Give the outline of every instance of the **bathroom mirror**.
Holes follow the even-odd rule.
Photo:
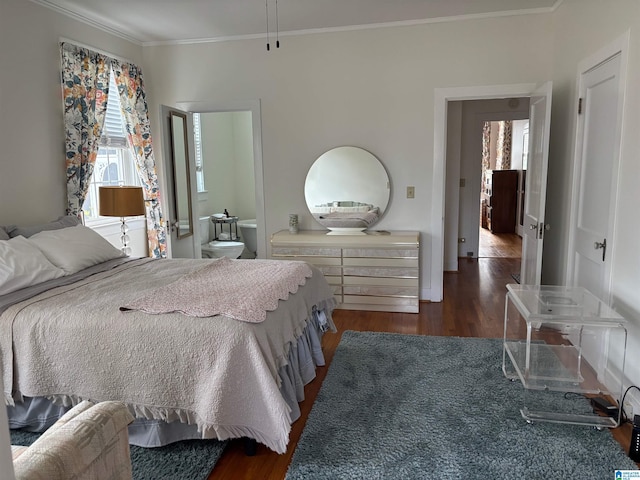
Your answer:
[[[305,183],[305,199],[310,212],[318,223],[330,230],[330,234],[362,234],[364,230],[374,225],[383,215],[390,199],[390,184],[388,175],[382,163],[371,153],[361,148],[350,146],[341,146],[327,151],[316,160],[308,172]]]
[[[177,112],[170,112],[171,141],[174,182],[174,199],[177,224],[177,238],[183,238],[193,235],[193,226],[191,221],[192,215],[190,175],[188,157],[187,116]]]

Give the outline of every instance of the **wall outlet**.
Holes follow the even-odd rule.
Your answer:
[[[633,418],[634,414],[634,411],[633,404],[630,400],[626,399],[623,406],[624,410],[625,413],[628,418]]]
[[[411,199],[415,198],[415,187],[413,186],[407,186],[406,193],[407,198]]]

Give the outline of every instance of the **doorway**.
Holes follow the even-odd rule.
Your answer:
[[[480,221],[478,251],[478,258],[509,258],[520,259],[522,251],[522,237],[524,187],[526,179],[528,144],[528,130],[529,120],[527,119],[485,121],[482,130],[480,211]],[[517,281],[519,266],[514,272],[514,277]]]
[[[431,205],[432,211],[432,222],[430,258],[430,285],[421,291],[421,297],[436,302],[443,301],[444,270],[451,270],[448,263],[453,252],[455,270],[457,270],[459,237],[458,222],[460,184],[463,178],[460,174],[460,143],[453,140],[451,130],[461,132],[462,119],[460,102],[476,99],[500,99],[527,98],[531,104],[541,106],[533,110],[539,121],[531,123],[537,127],[530,131],[529,152],[533,144],[535,156],[528,160],[529,171],[532,165],[539,166],[534,171],[535,175],[528,175],[527,183],[533,179],[546,190],[546,177],[552,83],[546,82],[542,84],[524,84],[439,88],[434,91],[434,180]],[[541,252],[543,243],[541,234],[539,242],[535,244],[535,260],[542,256]],[[539,211],[544,212],[543,195],[539,195],[540,202]],[[476,224],[479,220],[476,206],[473,210]],[[526,250],[523,241],[523,258]],[[457,155],[457,168],[455,159],[449,160]],[[544,225],[542,217],[538,225]],[[474,200],[477,206],[478,193]],[[480,185],[478,180],[477,189],[479,193]]]
[[[498,234],[517,233],[516,225],[517,193],[519,173],[522,169],[523,131],[529,116],[529,97],[516,97],[510,98],[471,100],[449,102],[447,138],[446,177],[447,175],[445,214],[445,271],[457,271],[459,258],[476,258],[486,256],[486,251],[480,252],[480,238],[498,239]],[[502,178],[508,173],[512,174],[513,182],[510,201],[505,202]],[[499,170],[495,175],[498,188],[494,193],[487,182],[491,172]],[[509,212],[511,216],[509,228],[504,225]],[[513,124],[517,120],[517,129],[514,143]],[[505,126],[510,127],[507,135],[504,131]],[[493,135],[490,131],[493,124]]]
[[[194,114],[196,169],[198,192],[197,213],[202,220],[202,225],[208,224],[208,241],[213,240],[213,225],[204,219],[216,214],[223,215],[225,211],[232,217],[237,217],[239,221],[256,221],[256,209],[252,117],[251,111],[230,111],[228,112],[210,112]],[[246,245],[241,258],[253,258],[253,253],[247,249],[245,239],[241,238]],[[239,230],[231,234],[242,234]],[[202,240],[207,239],[203,235]]]
[[[198,207],[194,213],[196,224],[200,215],[209,215],[215,213],[223,213],[225,208],[234,216],[255,219],[257,248],[255,258],[266,258],[267,240],[265,223],[263,171],[262,157],[261,108],[259,100],[225,102],[205,101],[183,102],[178,103],[178,107],[192,113],[199,113],[202,120],[210,125],[214,132],[213,136],[227,132],[219,146],[225,144],[229,147],[226,154],[219,152],[215,155],[219,158],[226,156],[228,160],[213,166],[208,175],[203,166],[205,189],[211,192],[198,198]],[[231,166],[229,158],[244,158],[242,162]],[[207,149],[207,140],[203,139],[203,149]],[[232,169],[235,180],[230,182]],[[239,138],[243,138],[242,143],[235,142]],[[226,173],[219,173],[224,169]]]

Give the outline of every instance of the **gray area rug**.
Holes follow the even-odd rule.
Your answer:
[[[133,480],[206,480],[223,452],[227,442],[214,440],[191,440],[174,443],[163,447],[153,448],[144,448],[130,445],[131,452],[133,476]],[[10,430],[12,445],[31,445],[41,434],[17,430]]]
[[[502,372],[502,340],[450,337],[432,337],[368,332],[364,333],[347,331],[343,335],[293,456],[286,480],[307,479],[538,479],[565,478],[612,479],[616,469],[637,469],[607,429],[600,431],[591,427],[546,423],[527,424],[519,412],[523,402],[523,389],[520,383],[507,381]],[[587,402],[583,397],[577,397],[576,402]]]

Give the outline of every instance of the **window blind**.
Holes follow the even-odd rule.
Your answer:
[[[107,107],[104,125],[100,143],[100,146],[127,147],[126,129],[121,110],[121,105],[118,90],[113,72],[111,70],[109,84],[109,94],[107,100]]]
[[[197,188],[198,192],[204,192],[205,190],[203,168],[202,139],[201,131],[200,114],[198,113],[193,113],[192,118],[193,118],[194,134],[195,158]]]

